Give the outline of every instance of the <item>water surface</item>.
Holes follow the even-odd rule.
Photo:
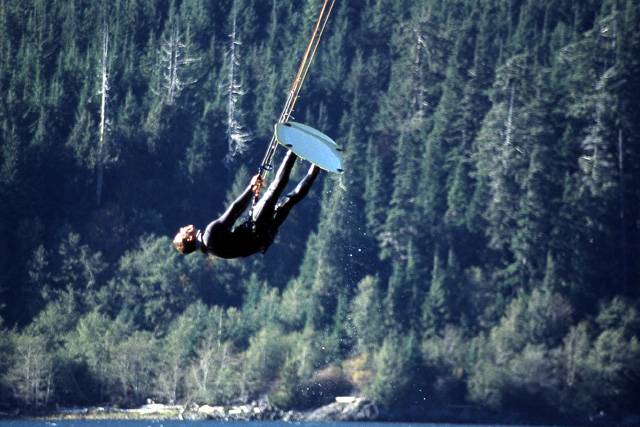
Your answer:
[[[272,421],[188,421],[166,420],[73,420],[51,421],[13,420],[11,421],[0,421],[0,427],[234,427],[229,424],[239,424],[235,427],[354,427],[510,427],[503,424],[467,424],[401,423],[359,422],[294,422]]]

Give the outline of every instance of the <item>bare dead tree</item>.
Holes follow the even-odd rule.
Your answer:
[[[514,104],[515,88],[515,84],[512,84],[510,94],[508,111],[507,118],[505,124],[505,138],[504,145],[509,146],[511,145],[513,126],[513,112]]]
[[[160,49],[159,65],[161,70],[161,85],[163,100],[167,105],[173,105],[185,87],[196,83],[197,79],[188,79],[188,66],[193,63],[199,61],[199,57],[190,56],[189,52],[190,44],[189,37],[181,32],[179,27],[179,23],[174,21],[169,32],[169,37],[165,36]]]
[[[423,12],[419,20],[414,27],[413,30],[415,40],[414,55],[414,61],[412,69],[412,74],[416,87],[414,90],[412,103],[415,113],[413,119],[420,125],[426,115],[426,108],[428,105],[426,98],[426,88],[423,83],[425,80],[425,74],[424,69],[425,65],[429,60],[429,56],[428,39],[425,33],[425,27],[428,23],[428,16]]]
[[[248,149],[248,143],[251,138],[250,134],[246,131],[242,123],[243,112],[240,106],[241,102],[241,98],[245,93],[237,70],[240,65],[240,47],[242,44],[237,32],[237,5],[235,0],[234,0],[232,16],[232,31],[230,37],[228,56],[227,84],[226,88],[227,96],[227,122],[228,152],[226,158],[227,162],[231,160]]]
[[[38,407],[46,406],[49,402],[53,388],[53,360],[51,355],[46,352],[46,339],[41,335],[18,335],[16,341],[16,359],[14,364],[10,366],[7,374],[7,378],[14,391],[16,397],[21,400],[31,405]]]
[[[196,355],[194,363],[191,369],[192,378],[196,387],[196,394],[200,397],[206,397],[208,393],[209,375],[212,368],[212,362],[215,351],[213,340],[210,336],[206,336],[201,345],[196,351]]]
[[[99,137],[96,155],[96,196],[97,204],[100,205],[102,196],[105,159],[106,128],[107,118],[107,105],[109,88],[108,75],[108,54],[109,42],[108,25],[104,20],[102,31],[102,46],[101,69],[101,81],[100,92],[101,96],[100,111]]]

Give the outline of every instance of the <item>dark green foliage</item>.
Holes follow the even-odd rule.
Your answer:
[[[447,324],[452,322],[452,317],[454,313],[451,301],[454,296],[454,289],[450,286],[452,281],[448,280],[448,273],[439,250],[437,249],[434,257],[429,290],[424,301],[422,311],[422,319],[425,335],[430,336],[435,335],[441,332]]]
[[[298,408],[303,407],[304,403],[303,397],[299,388],[301,384],[301,379],[298,373],[299,369],[299,365],[297,361],[292,359],[287,359],[282,370],[278,386],[274,393],[270,395],[270,401],[278,407],[291,408]]]
[[[602,411],[613,416],[634,412],[640,385],[640,359],[638,302],[640,227],[640,6],[637,0],[338,1],[293,116],[331,135],[344,150],[344,175],[321,175],[306,200],[295,208],[266,255],[231,261],[195,255],[181,258],[171,246],[170,237],[184,223],[203,227],[243,190],[257,168],[303,51],[321,2],[237,0],[223,2],[122,0],[112,2],[0,0],[0,314],[0,407],[115,403],[129,406],[151,398],[164,402],[230,403],[266,396],[284,408],[307,408],[331,401],[335,394],[362,393],[406,416],[417,416],[433,405],[472,404],[501,411],[584,417]],[[102,41],[108,36],[105,145],[100,146]],[[292,187],[309,166],[301,160],[292,173]]]
[[[412,404],[419,402],[427,391],[430,376],[422,366],[420,353],[415,336],[411,334],[406,337],[391,336],[386,338],[374,358],[375,379],[364,391],[382,405],[390,407],[402,401]]]
[[[383,311],[382,293],[380,287],[380,280],[376,277],[366,276],[358,285],[358,292],[354,298],[352,304],[352,318],[357,347],[360,352],[370,352],[380,346],[385,335]]]

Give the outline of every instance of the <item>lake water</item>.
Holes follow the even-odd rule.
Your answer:
[[[490,424],[478,425],[415,423],[388,423],[370,422],[366,423],[358,422],[293,422],[289,423],[278,421],[271,422],[255,421],[237,421],[233,422],[213,421],[189,421],[155,420],[92,420],[44,421],[15,420],[17,421],[0,421],[0,427],[230,427],[230,424],[236,424],[240,427],[361,427],[474,427],[507,427],[506,425]]]

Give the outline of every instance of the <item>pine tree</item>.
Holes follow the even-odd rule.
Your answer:
[[[440,257],[439,251],[436,250],[434,257],[430,288],[425,298],[422,310],[422,318],[424,333],[427,336],[439,334],[452,319],[450,309],[451,289],[448,289],[447,284],[446,270]]]
[[[399,332],[405,330],[417,330],[420,322],[420,310],[426,288],[424,289],[426,282],[422,278],[421,272],[423,267],[420,264],[419,258],[417,255],[415,246],[411,240],[408,245],[406,258],[395,261],[392,265],[392,271],[387,288],[386,296],[384,301],[385,311],[385,317],[387,328]]]
[[[419,352],[415,335],[410,334],[405,337],[393,335],[387,337],[374,359],[375,377],[372,383],[366,387],[365,392],[382,405],[389,407],[406,399],[410,401],[421,395],[420,391],[429,377],[420,369]],[[414,377],[417,373],[418,377]]]
[[[457,157],[463,155],[469,137],[464,127],[463,112],[459,100],[463,98],[464,90],[463,78],[472,65],[468,58],[467,52],[475,47],[475,15],[467,19],[463,24],[462,32],[457,38],[446,69],[443,91],[433,118],[434,124],[426,140],[426,147],[422,159],[421,170],[422,174],[418,187],[420,214],[425,223],[423,239],[433,242],[442,237],[443,227],[443,219],[447,209],[447,177],[453,169],[450,163],[458,161]]]
[[[358,349],[362,352],[371,352],[382,344],[382,340],[385,334],[385,330],[383,322],[383,310],[382,293],[380,287],[380,281],[377,277],[367,276],[358,284],[358,292],[355,296],[352,302],[351,314],[355,330],[355,335]]]
[[[291,358],[287,358],[282,369],[281,377],[277,389],[269,397],[271,402],[278,407],[286,409],[299,407],[303,403],[300,391],[300,387],[301,379],[298,373],[299,367],[297,360]]]
[[[473,193],[473,185],[470,175],[470,167],[469,162],[466,158],[462,157],[458,162],[453,173],[453,178],[447,196],[447,210],[444,216],[445,225],[455,231],[459,231],[462,227],[466,226],[466,214],[470,202],[469,198]]]
[[[418,140],[408,135],[401,133],[398,143],[398,150],[396,160],[392,195],[384,226],[384,230],[381,234],[381,254],[383,258],[390,257],[397,259],[407,258],[406,251],[411,240],[415,240],[418,232],[418,219],[416,215],[416,202],[417,160],[420,154]]]
[[[377,240],[382,240],[381,234],[383,230],[386,208],[387,195],[385,189],[389,185],[384,173],[384,161],[381,150],[375,143],[373,139],[369,139],[367,146],[367,159],[369,159],[369,168],[367,169],[364,193],[367,228]]]

